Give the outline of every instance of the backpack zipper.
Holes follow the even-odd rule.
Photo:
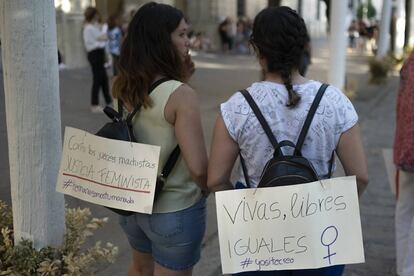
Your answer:
[[[269,180],[266,182],[270,183],[274,181],[290,177],[293,177],[302,179],[308,182],[309,182],[309,179],[305,177],[298,175],[285,175],[283,176],[275,177],[270,180],[269,182]],[[260,184],[262,180],[262,178],[259,183]]]
[[[290,161],[280,160],[282,161],[278,161],[278,163],[280,163],[293,164],[298,165],[304,168],[308,169],[310,168],[300,163],[298,163]],[[268,166],[272,166],[274,164],[270,164],[270,159],[265,166],[260,177],[260,179],[262,179],[265,171],[270,167]],[[309,161],[309,165],[310,163],[312,170],[313,168],[313,171],[316,175],[317,179],[318,177],[311,163]]]

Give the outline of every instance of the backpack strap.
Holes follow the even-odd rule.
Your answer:
[[[170,154],[162,170],[161,174],[161,178],[162,178],[166,179],[169,175],[173,169],[180,155],[180,148],[178,144]]]
[[[329,163],[328,176],[327,174],[328,179],[331,178],[332,174],[333,162],[334,164],[335,156],[335,150],[333,150],[332,153]]]
[[[169,175],[173,169],[180,155],[180,148],[178,144],[177,145],[174,149],[170,154],[161,172],[161,178],[166,179]],[[136,113],[140,110],[141,106],[142,105],[138,104],[131,113],[127,116],[126,120],[127,124],[131,131],[132,131],[132,120]],[[151,84],[150,88],[149,86],[148,94],[151,94],[152,91],[161,84],[172,79],[165,77],[158,80]],[[122,110],[123,112],[122,106],[122,102],[119,98],[118,101],[118,110],[122,117]]]
[[[250,182],[249,180],[247,168],[245,164],[245,162],[240,152],[239,151],[240,164],[241,162],[242,169],[246,184],[247,188],[251,188]]]
[[[172,79],[165,77],[158,80],[151,84],[151,85],[148,90],[148,95],[151,94],[152,91],[161,84]],[[130,125],[132,121],[132,120],[136,113],[140,110],[141,106],[141,104],[138,104],[130,114],[129,113],[126,119],[127,124]],[[121,110],[120,108],[119,110]]]
[[[254,100],[246,89],[242,89],[244,90],[240,90],[241,93],[245,98],[259,121],[269,140],[273,146],[275,151],[275,155],[278,156],[283,156],[283,154],[278,143],[276,138],[275,137],[266,120],[262,114],[259,108]]]
[[[122,100],[118,99],[117,101],[119,118],[123,118],[123,104]]]
[[[307,116],[297,141],[296,146],[295,154],[301,154],[301,149],[303,145],[306,136],[311,123],[314,116],[321,100],[324,93],[326,89],[329,85],[324,83],[325,84],[322,84],[317,93],[317,94],[314,99]]]

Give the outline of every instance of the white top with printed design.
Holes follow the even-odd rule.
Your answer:
[[[356,124],[358,120],[358,116],[350,100],[337,87],[329,86],[326,90],[311,124],[302,149],[302,155],[310,160],[316,171],[321,178],[325,178],[328,174],[330,158],[337,145],[341,134]],[[256,102],[278,141],[291,140],[295,145],[301,129],[314,98],[321,85],[318,81],[310,80],[303,84],[293,86],[294,90],[301,96],[300,102],[293,108],[287,107],[288,93],[284,85],[266,81],[254,83],[247,89]],[[274,150],[255,115],[241,93],[237,92],[226,102],[221,104],[221,114],[231,137],[238,143],[248,171],[251,187],[256,187],[263,169],[268,160],[272,157]],[[244,176],[240,165],[234,176],[238,182],[245,183]],[[283,147],[281,152],[291,154],[293,150],[289,147]]]

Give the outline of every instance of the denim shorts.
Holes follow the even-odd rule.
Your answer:
[[[174,212],[166,213],[155,213],[151,215],[138,213],[130,216],[120,216],[120,224],[127,236],[129,242],[132,248],[142,253],[152,254],[154,261],[166,268],[173,270],[184,270],[192,267],[199,261],[200,257],[201,245],[206,226],[206,198],[203,196],[199,201],[192,206],[186,209]]]

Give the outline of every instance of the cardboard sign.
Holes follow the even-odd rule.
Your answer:
[[[153,203],[160,151],[160,147],[150,145],[113,140],[96,136],[79,129],[66,127],[65,132],[62,157],[56,188],[58,192],[64,193],[86,201],[101,205],[143,213],[151,214]]]
[[[220,249],[223,274],[250,271],[258,271],[317,268],[341,264],[360,263],[365,261],[359,211],[359,207],[355,177],[342,177],[304,184],[280,187],[224,191],[216,193],[216,202]]]

